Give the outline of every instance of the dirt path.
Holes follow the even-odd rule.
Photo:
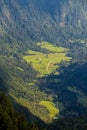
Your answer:
[[[50,64],[54,61],[52,60],[50,61],[49,61],[46,67],[47,72],[49,75],[50,71],[49,73],[49,68]]]

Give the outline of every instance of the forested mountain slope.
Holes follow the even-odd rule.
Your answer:
[[[84,115],[84,116],[73,118],[67,118],[61,119],[51,124],[48,128],[48,130],[50,129],[51,130],[82,130],[87,129],[87,115]]]
[[[20,116],[18,112],[14,110],[13,105],[9,97],[9,95],[5,95],[4,93],[0,93],[0,122],[1,122],[0,126],[0,130],[5,130],[3,129],[8,130],[29,130],[27,129],[32,130],[44,130],[45,127],[45,130],[49,129],[51,130],[55,130],[53,129],[57,130],[58,129],[62,130],[65,129],[63,130],[67,129],[66,130],[70,129],[75,130],[81,130],[79,129],[83,130],[86,129],[87,125],[87,117],[85,115],[81,117],[75,118],[69,118],[61,119],[55,122],[50,125],[47,125],[47,128],[45,124],[43,129],[41,126],[40,128],[41,124],[39,124],[36,122],[35,121],[31,123],[32,122],[27,122],[27,121],[23,115],[21,114]]]
[[[55,116],[59,117],[64,116],[69,116],[73,115],[74,116],[83,114],[87,113],[87,95],[86,88],[87,84],[86,80],[87,76],[86,72],[87,60],[87,1],[85,0],[39,0],[24,0],[26,1],[20,0],[0,0],[0,91],[3,91],[7,93],[18,103],[22,105],[28,109],[32,113],[46,122],[51,122]]]
[[[83,38],[86,37],[87,28],[86,30],[87,22],[87,2],[84,0],[79,0],[81,1],[76,0],[70,1],[72,0],[61,0],[63,1],[57,0],[47,0],[40,0],[42,1],[36,0],[24,0],[26,1],[14,0],[16,1],[11,0],[5,1],[7,0],[1,0],[0,3],[0,19],[1,31],[6,34],[9,32],[13,38],[16,38],[16,40],[22,40],[22,43],[24,40],[24,42],[31,39],[32,40],[36,41],[37,40],[48,40],[57,44],[59,40],[64,42],[66,39],[69,40],[69,38],[79,38],[80,35],[82,39]],[[23,37],[20,36],[23,35]]]
[[[20,115],[15,109],[14,111],[13,105],[9,97],[9,95],[5,95],[4,93],[0,93],[0,122],[1,122],[0,126],[0,130],[29,130],[27,129],[31,130],[35,130],[39,129],[37,130],[41,129],[39,125],[35,122],[28,122],[25,118],[25,116],[21,113]]]

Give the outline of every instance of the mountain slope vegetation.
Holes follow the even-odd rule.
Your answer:
[[[75,118],[67,118],[61,119],[57,121],[54,124],[54,122],[51,124],[46,126],[46,124],[44,128],[40,127],[41,124],[39,124],[36,122],[26,122],[28,121],[24,119],[26,118],[21,114],[20,116],[18,112],[14,110],[13,105],[9,97],[9,95],[5,95],[4,93],[0,93],[0,122],[1,122],[0,126],[0,130],[5,130],[3,129],[8,130],[29,130],[27,129],[32,130],[44,130],[45,127],[45,130],[49,130],[48,129],[52,130],[56,129],[54,130],[58,129],[62,130],[64,129],[69,130],[67,129],[77,130],[81,130],[79,129],[83,130],[86,129],[87,125],[87,117],[85,115],[81,117]]]
[[[3,94],[5,93],[0,93],[0,122],[1,122],[0,126],[0,130],[29,130],[27,129],[31,130],[35,130],[39,129],[39,127],[37,123],[36,125],[34,121],[34,123],[29,123],[26,121],[24,116],[23,115],[19,115],[19,113],[14,110],[13,106],[9,97],[10,96]]]
[[[86,75],[87,51],[87,4],[86,0],[39,0],[24,0],[26,1],[20,0],[1,0],[0,3],[0,91],[3,91],[10,95],[14,100],[30,110],[30,112],[46,122],[50,122],[53,121],[53,118],[49,116],[49,110],[45,106],[40,104],[40,102],[51,102],[56,105],[53,108],[58,109],[59,113],[55,116],[58,118],[64,116],[69,116],[73,115],[74,116],[83,114],[87,113],[87,103],[86,99],[87,99],[86,87],[87,83],[86,81],[87,75]],[[43,45],[38,45],[42,43],[47,43]]]

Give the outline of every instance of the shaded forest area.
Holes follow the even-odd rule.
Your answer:
[[[27,121],[23,115],[21,115],[16,111],[14,109],[10,99],[9,96],[4,93],[0,93],[0,130],[86,130],[87,128],[87,116],[85,115],[80,117],[72,118],[62,118],[57,120],[53,120],[55,121],[51,124],[47,125],[46,124],[44,128],[41,128],[39,124],[35,122],[31,123],[28,122],[30,121]]]
[[[51,124],[48,128],[48,130],[87,130],[87,116],[80,116],[82,117],[72,118],[68,118],[60,119],[57,121]]]
[[[14,109],[10,99],[9,96],[4,94],[5,93],[0,93],[0,130],[40,130],[39,125],[38,127],[38,122],[37,125],[34,121],[34,123],[30,123],[25,119],[24,115],[21,114],[21,115],[15,110]]]

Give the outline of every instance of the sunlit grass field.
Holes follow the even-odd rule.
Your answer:
[[[47,42],[39,42],[41,43],[37,43],[37,47],[38,46],[40,50],[41,47],[41,50],[39,51],[32,50],[28,50],[26,55],[24,55],[23,59],[29,64],[30,64],[37,73],[37,77],[39,78],[52,74],[50,73],[57,74],[59,73],[57,69],[59,68],[61,63],[63,62],[64,64],[65,65],[71,61],[71,57],[67,56],[69,50],[65,48],[56,46],[55,44],[55,46]],[[33,105],[38,106],[38,109],[38,110],[36,110],[37,106],[36,108],[32,107],[32,110],[30,106],[29,110],[30,108],[32,112],[33,108],[34,110],[34,112],[37,116],[37,111],[38,111],[38,113],[39,111],[38,116],[46,121],[47,120],[53,120],[54,117],[59,114],[59,110],[53,102],[53,101],[51,98],[50,100],[47,98],[39,98],[39,100],[37,100],[38,102]],[[35,82],[37,81],[33,81],[27,84],[32,87],[35,86]],[[28,104],[27,100],[25,106],[29,107]],[[23,102],[23,99],[21,99],[20,102]],[[32,96],[33,97],[34,93]],[[39,95],[37,96],[39,97]],[[36,101],[36,97],[35,100]],[[36,111],[35,113],[35,109]],[[44,116],[43,114],[44,112]],[[43,51],[44,50],[46,51]],[[43,112],[40,112],[41,111]]]
[[[31,65],[35,70],[36,71],[38,72],[38,76],[37,74],[38,77],[42,77],[49,74],[54,73],[54,74],[56,73],[56,69],[59,68],[59,65],[57,65],[64,61],[69,62],[71,59],[72,58],[67,56],[68,49],[60,47],[54,46],[52,44],[45,42],[41,42],[43,43],[38,43],[36,44],[42,48],[46,49],[50,51],[50,53],[46,53],[30,50],[28,51],[28,55],[27,55],[23,57],[25,61]]]
[[[48,50],[54,53],[62,53],[68,51],[68,49],[62,47],[58,47],[55,45],[53,45],[47,42],[42,42],[40,43],[41,42],[37,43],[37,46],[41,46],[40,47]]]
[[[41,105],[45,107],[46,107],[47,111],[48,109],[49,115],[52,119],[53,118],[59,113],[59,109],[54,106],[56,105],[52,102],[48,101],[41,101],[40,104]]]

